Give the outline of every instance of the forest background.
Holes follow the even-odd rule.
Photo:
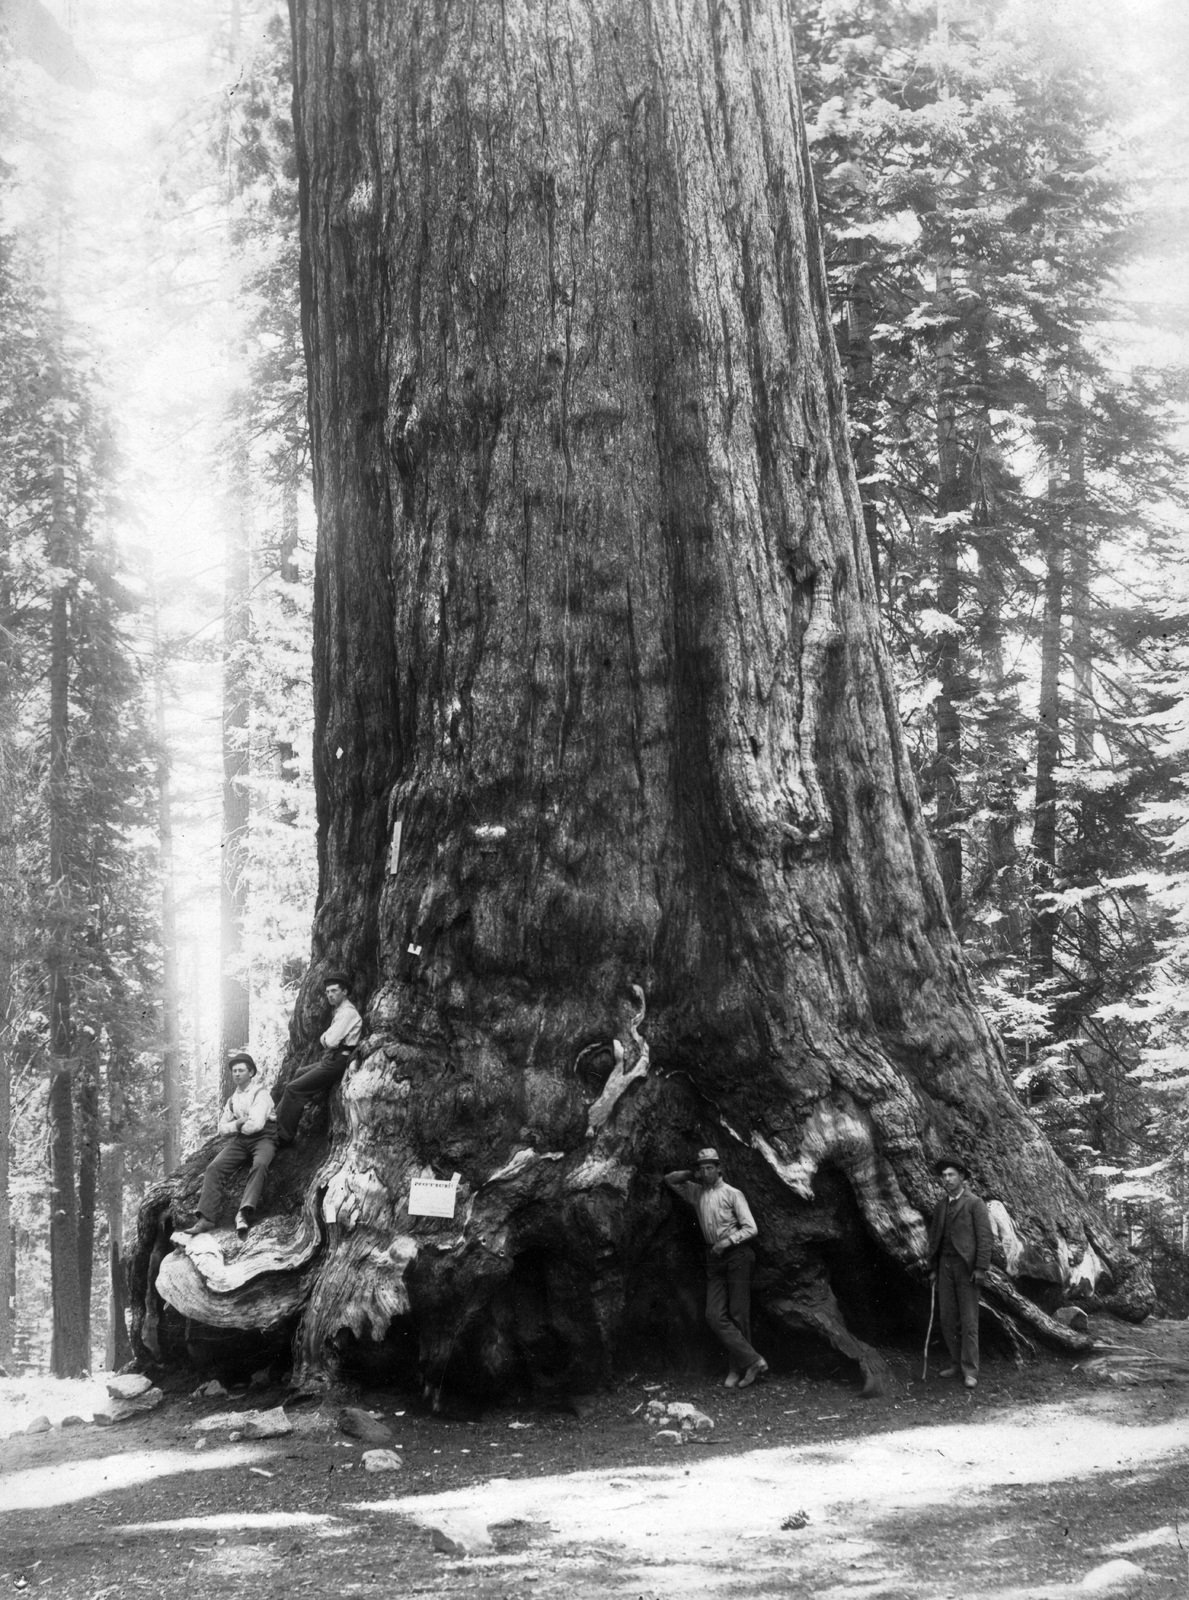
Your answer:
[[[307,955],[316,887],[310,641],[315,534],[309,484],[287,13],[272,3],[0,0],[0,1365],[63,1369],[79,1319],[95,1365],[126,1359],[121,1252],[141,1192],[213,1129],[226,1050],[247,1044],[272,1078]],[[1081,1180],[1149,1258],[1165,1310],[1189,1312],[1189,1152],[1184,1135],[1189,1051],[1189,20],[1172,0],[1015,5],[987,0],[806,0],[798,7],[800,67],[864,516],[906,723],[950,905],[981,1004],[1003,1037],[1018,1093]]]

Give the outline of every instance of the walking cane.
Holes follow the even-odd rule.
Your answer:
[[[931,1338],[937,1295],[937,1287],[936,1278],[931,1278],[931,1287],[930,1313],[924,1349],[923,1360],[922,1381],[927,1381],[929,1347]]]

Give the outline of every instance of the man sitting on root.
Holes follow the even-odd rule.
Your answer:
[[[722,1181],[718,1153],[713,1147],[699,1150],[693,1168],[674,1171],[664,1177],[667,1187],[694,1207],[707,1248],[706,1322],[728,1351],[729,1367],[725,1387],[748,1387],[768,1370],[768,1364],[750,1344],[750,1275],[755,1256],[748,1243],[759,1233],[744,1194]]]
[[[248,1052],[237,1052],[228,1059],[235,1087],[225,1106],[217,1128],[226,1141],[206,1169],[198,1208],[199,1220],[185,1232],[193,1236],[213,1231],[217,1225],[219,1200],[224,1177],[250,1163],[251,1169],[235,1221],[237,1236],[246,1239],[263,1194],[268,1169],[277,1148],[275,1117],[272,1097],[267,1087],[258,1081],[256,1063]]]
[[[295,1075],[284,1087],[279,1096],[276,1113],[278,1142],[282,1147],[293,1142],[306,1104],[321,1091],[331,1089],[341,1081],[362,1034],[362,1018],[349,998],[350,980],[346,974],[334,971],[324,980],[324,993],[332,1012],[330,1024],[320,1037],[323,1053],[317,1064]]]

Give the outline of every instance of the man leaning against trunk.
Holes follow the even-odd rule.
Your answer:
[[[708,1324],[728,1352],[729,1366],[725,1387],[747,1387],[768,1370],[768,1364],[750,1343],[750,1279],[754,1256],[749,1243],[759,1232],[743,1192],[723,1182],[717,1150],[708,1147],[699,1151],[693,1167],[665,1174],[664,1184],[694,1208],[707,1248],[707,1284],[705,1318]]]
[[[332,1013],[330,1023],[320,1037],[323,1052],[317,1064],[295,1075],[278,1093],[276,1116],[278,1144],[285,1147],[295,1139],[305,1106],[319,1093],[333,1089],[343,1078],[362,1033],[362,1018],[350,998],[350,978],[344,973],[334,972],[324,980],[324,994]]]

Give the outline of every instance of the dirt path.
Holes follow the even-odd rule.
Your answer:
[[[314,1405],[288,1405],[298,1431],[281,1439],[233,1442],[219,1429],[199,1448],[194,1424],[214,1411],[280,1403],[282,1390],[230,1402],[174,1397],[150,1416],[104,1429],[88,1425],[0,1443],[0,1591],[87,1600],[155,1593],[196,1597],[302,1594],[375,1597],[425,1593],[545,1597],[792,1596],[1006,1600],[1010,1596],[1087,1596],[1086,1575],[1118,1579],[1113,1591],[1189,1598],[1189,1386],[1168,1380],[1116,1387],[1054,1362],[1025,1370],[991,1366],[974,1396],[941,1379],[922,1386],[901,1362],[899,1391],[883,1402],[859,1402],[848,1383],[777,1378],[740,1395],[700,1382],[648,1387],[638,1378],[565,1414],[503,1409],[469,1419],[436,1417],[386,1394],[359,1397],[394,1427],[403,1468],[381,1476],[362,1470],[363,1446],[346,1439]],[[700,1442],[658,1441],[643,1408],[654,1398],[692,1400],[717,1424]],[[0,1432],[20,1420],[20,1387],[0,1384]],[[1163,1324],[1142,1334],[1150,1345],[1184,1346],[1186,1326]],[[433,1549],[432,1526],[469,1548],[465,1556]],[[81,1409],[73,1386],[60,1386],[59,1408]]]

